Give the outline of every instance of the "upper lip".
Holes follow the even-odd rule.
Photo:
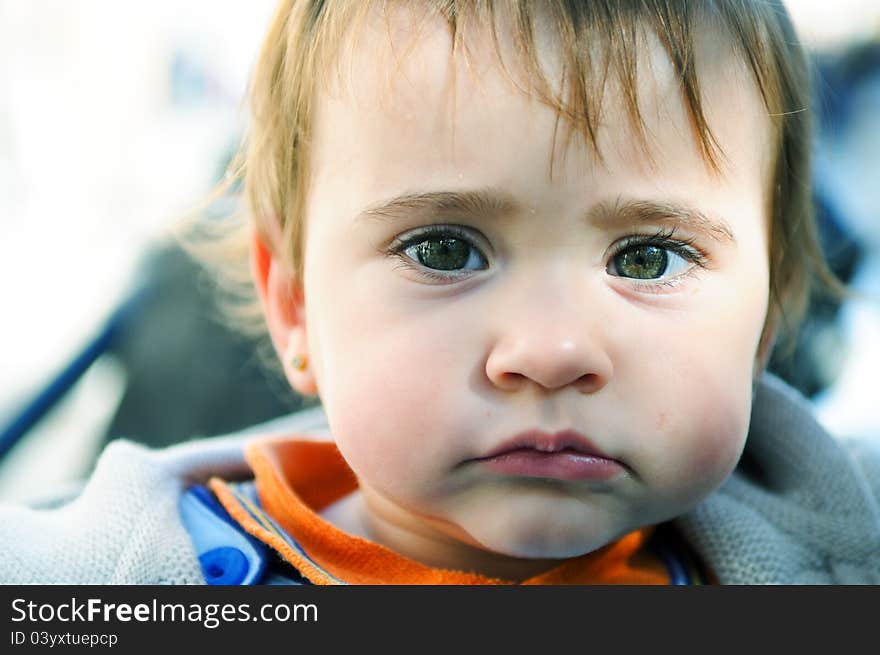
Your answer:
[[[520,432],[503,442],[480,459],[487,459],[522,449],[529,449],[549,453],[554,453],[566,450],[573,450],[581,454],[610,459],[614,459],[607,455],[586,437],[575,430],[564,430],[553,433],[549,433],[536,429]]]

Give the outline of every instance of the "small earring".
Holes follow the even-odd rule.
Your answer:
[[[307,358],[306,354],[297,354],[291,359],[291,364],[294,369],[298,371],[305,371],[308,365]]]

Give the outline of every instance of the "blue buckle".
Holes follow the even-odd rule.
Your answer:
[[[210,585],[250,585],[258,583],[265,570],[268,559],[267,549],[262,543],[245,533],[205,486],[194,486],[182,494],[178,505],[181,519],[193,543],[206,583]]]

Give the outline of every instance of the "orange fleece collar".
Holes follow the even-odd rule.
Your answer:
[[[317,512],[357,489],[357,479],[333,443],[288,438],[259,440],[247,445],[245,456],[255,475],[256,487],[263,509],[296,543],[294,548],[266,522],[260,522],[241,505],[240,498],[221,480],[214,478],[209,485],[230,514],[251,534],[273,547],[308,579],[315,584],[335,584],[342,581],[352,584],[515,584],[509,581],[466,572],[434,568],[403,556],[375,542],[345,533],[321,517]],[[662,563],[644,547],[654,528],[635,531],[592,553],[564,561],[556,567],[526,580],[520,584],[669,584],[670,578]]]

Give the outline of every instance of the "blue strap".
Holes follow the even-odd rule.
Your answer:
[[[687,586],[694,583],[688,569],[686,558],[665,534],[665,529],[661,528],[656,530],[649,543],[649,548],[660,558],[667,570],[670,580],[670,585],[677,586]]]
[[[150,292],[146,287],[140,287],[121,305],[116,309],[97,335],[42,389],[10,421],[7,425],[0,427],[0,460],[26,435],[26,433],[59,402],[99,357],[103,355],[123,334],[130,319],[144,302]]]

